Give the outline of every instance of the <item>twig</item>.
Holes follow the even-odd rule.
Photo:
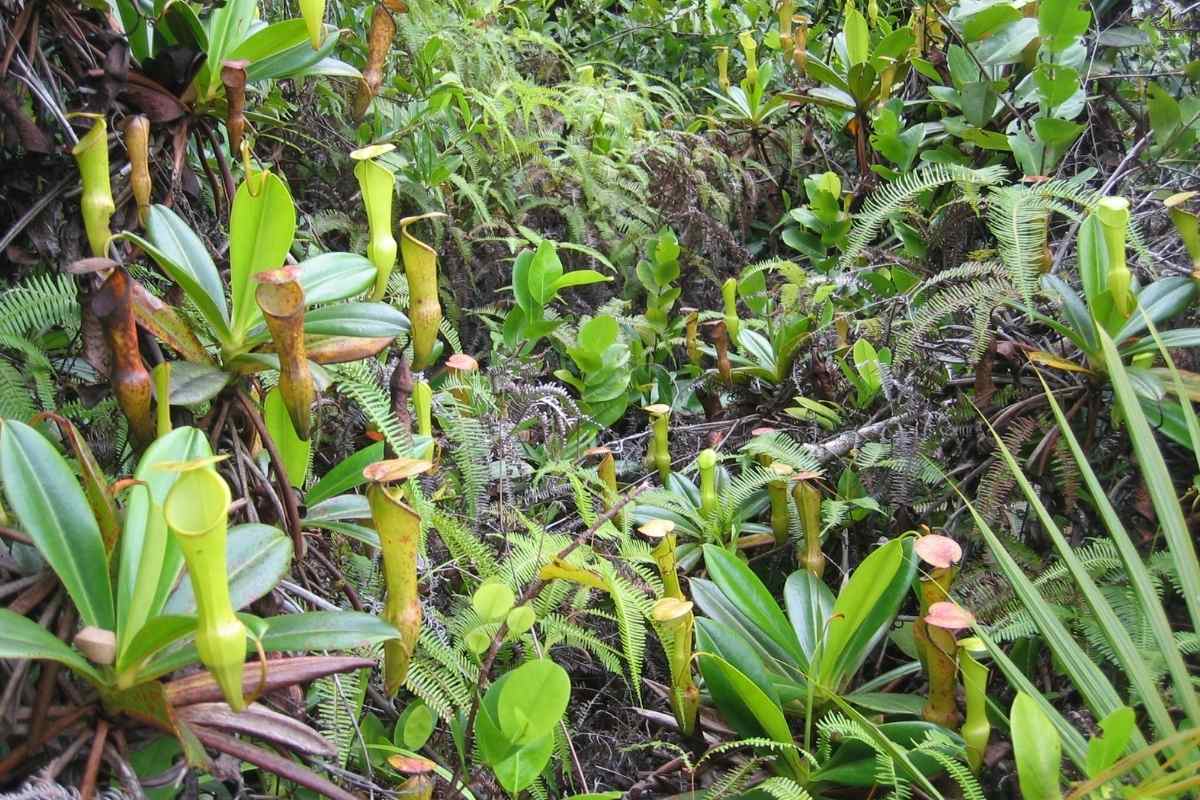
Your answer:
[[[354,610],[360,612],[364,611],[364,607],[356,591],[341,571],[317,546],[310,552],[316,560],[331,573],[339,587]]]
[[[494,636],[479,669],[479,691],[475,693],[469,713],[465,730],[465,744],[462,751],[468,754],[472,752],[473,729],[481,700],[483,686],[488,680],[490,671],[508,631],[507,620],[500,625]],[[597,517],[593,523],[555,556],[555,560],[565,559],[576,549],[595,534],[602,526],[616,515],[631,501],[643,492],[648,486],[644,485],[633,488]],[[527,603],[534,599],[549,582],[539,577],[528,585],[514,605],[519,606]],[[450,781],[451,794],[459,790],[459,779],[465,779],[461,763],[456,765]]]
[[[0,762],[0,777],[4,777],[16,767],[22,764],[46,741],[61,734],[78,723],[81,719],[95,710],[94,706],[89,705],[77,708],[74,712],[57,720],[48,727],[42,739],[38,740],[30,739],[23,744],[10,751]]]
[[[820,443],[815,443],[807,446],[819,462],[823,463],[842,456],[860,442],[881,435],[888,427],[905,422],[916,416],[916,412],[906,412],[881,421],[866,425],[855,430],[846,432]]]
[[[263,420],[244,390],[238,388],[236,396],[245,415],[257,431],[270,458],[279,488],[280,495],[285,508],[289,532],[292,538],[295,558],[302,560],[306,552],[298,503],[290,485],[284,463],[276,445],[269,433]]]
[[[96,787],[99,769],[108,732],[109,724],[105,719],[101,718],[97,724],[95,737],[86,765],[80,788],[80,800],[91,800]]]

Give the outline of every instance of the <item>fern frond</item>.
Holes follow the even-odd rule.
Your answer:
[[[848,237],[847,246],[838,262],[841,269],[848,269],[873,239],[884,222],[890,215],[900,210],[917,195],[955,181],[963,186],[965,191],[977,191],[979,187],[993,185],[1003,180],[1007,173],[1003,166],[994,166],[976,170],[952,164],[929,164],[906,174],[898,180],[887,184],[872,194],[865,207],[857,216],[856,222]]]

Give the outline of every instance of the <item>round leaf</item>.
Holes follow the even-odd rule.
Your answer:
[[[570,697],[570,678],[563,668],[548,659],[538,659],[525,664],[510,673],[501,690],[498,705],[498,719],[501,731],[512,742],[519,745],[532,743],[548,735],[564,714]]]

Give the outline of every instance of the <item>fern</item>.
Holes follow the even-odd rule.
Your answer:
[[[21,283],[0,293],[0,333],[12,336],[22,337],[57,326],[75,329],[79,323],[79,308],[76,289],[71,276],[63,274],[52,275],[46,274],[32,276]]]
[[[411,435],[405,431],[392,409],[391,400],[366,362],[360,361],[337,366],[331,369],[335,377],[335,385],[357,403],[370,423],[381,433],[392,450],[397,453],[408,453],[411,447]]]
[[[1008,277],[1000,266],[991,262],[969,262],[959,267],[947,270],[923,284],[922,291],[936,290],[932,297],[920,304],[897,348],[896,364],[909,362],[915,355],[918,345],[923,344],[946,317],[961,313],[969,313],[973,316],[972,331],[968,356],[973,363],[981,358],[991,340],[989,323],[994,310],[1017,295]]]
[[[1005,177],[1007,171],[999,165],[976,170],[951,164],[929,164],[906,174],[897,181],[887,184],[878,191],[872,194],[865,207],[857,216],[856,224],[848,236],[846,247],[838,263],[841,269],[849,269],[861,253],[871,242],[886,219],[901,209],[918,194],[956,181],[968,192],[997,183]]]
[[[370,672],[368,668],[324,677],[313,682],[312,691],[317,699],[316,714],[319,729],[323,736],[333,744],[337,751],[335,761],[339,767],[345,768],[351,753],[362,738],[358,726]]]

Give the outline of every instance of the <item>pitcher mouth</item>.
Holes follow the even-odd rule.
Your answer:
[[[230,500],[229,487],[214,469],[208,468],[185,471],[178,479],[168,495],[163,511],[169,528],[177,534],[185,536],[199,536],[209,531],[225,518]]]

